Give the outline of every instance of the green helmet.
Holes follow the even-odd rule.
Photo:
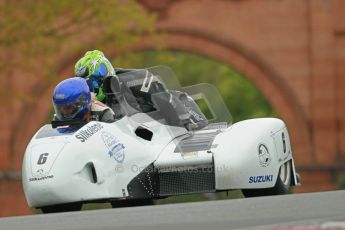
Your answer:
[[[103,90],[103,81],[106,76],[115,76],[115,71],[112,65],[100,50],[87,51],[84,56],[75,64],[75,77],[81,77],[86,79],[90,88],[90,91],[96,93],[98,100],[102,101],[105,97]]]

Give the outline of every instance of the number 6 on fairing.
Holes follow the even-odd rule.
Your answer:
[[[37,164],[40,165],[45,164],[47,160],[47,158],[49,154],[50,153],[42,153],[39,158]]]

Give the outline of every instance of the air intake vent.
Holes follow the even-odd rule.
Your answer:
[[[139,137],[145,140],[150,141],[152,140],[153,133],[149,130],[143,127],[139,126],[135,131],[135,134]]]
[[[204,166],[184,167],[177,167],[172,170],[164,172],[164,170],[159,170],[160,192],[160,196],[169,195],[190,194],[194,193],[213,192],[215,191],[215,177],[213,168],[213,165],[202,165]]]
[[[78,175],[86,180],[91,182],[92,183],[97,183],[98,177],[97,179],[97,174],[94,166],[92,162],[88,162],[80,172],[78,172]]]

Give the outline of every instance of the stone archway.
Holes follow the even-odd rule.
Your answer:
[[[345,94],[343,89],[345,85],[343,64],[345,60],[345,32],[344,15],[345,2],[339,1],[308,0],[294,1],[254,1],[248,0],[238,1],[206,0],[202,1],[188,0],[142,0],[138,1],[149,11],[157,14],[157,27],[159,31],[166,34],[164,38],[167,48],[195,53],[226,63],[248,78],[267,98],[280,116],[287,123],[292,139],[295,158],[301,172],[303,185],[299,191],[321,191],[334,189],[339,172],[344,169],[345,150],[344,137],[345,118],[344,102]],[[51,108],[50,93],[58,79],[48,85],[42,85],[39,81],[29,93],[36,98],[36,104],[16,107],[15,112],[20,114],[23,119],[17,119],[13,127],[4,126],[2,147],[7,156],[2,155],[4,176],[0,173],[0,185],[5,195],[2,200],[6,208],[7,194],[11,194],[13,200],[17,200],[17,195],[20,187],[19,182],[22,156],[29,139],[46,118],[46,114]],[[60,63],[60,76],[67,76],[72,73],[74,63],[81,54],[80,52]],[[152,49],[155,45],[144,39],[132,50]],[[108,56],[114,55],[113,46],[109,42],[107,52]],[[89,43],[90,50],[95,48]],[[17,186],[11,187],[11,182]],[[10,200],[7,207],[11,206]]]
[[[227,64],[245,76],[262,92],[278,114],[287,124],[290,134],[294,151],[294,156],[296,160],[300,165],[309,164],[312,160],[311,139],[307,119],[299,105],[298,100],[294,95],[289,87],[284,81],[283,77],[279,76],[269,65],[263,62],[260,56],[242,46],[234,41],[224,40],[212,35],[198,31],[175,29],[172,30],[164,29],[165,37],[164,41],[168,49],[172,49],[195,53],[201,55],[220,61]],[[149,49],[154,46],[148,41],[144,41],[134,49],[140,50],[143,49]]]
[[[242,46],[234,42],[224,41],[220,39],[200,33],[195,33],[179,31],[169,31],[163,36],[167,48],[172,49],[196,53],[225,63],[232,67],[245,76],[261,90],[277,112],[280,117],[286,122],[289,129],[295,154],[294,155],[298,163],[305,163],[310,162],[311,157],[310,140],[310,135],[306,126],[306,118],[302,116],[302,112],[298,105],[297,101],[284,82],[283,78],[274,72],[270,66],[262,62],[258,56],[242,47]],[[17,143],[12,147],[16,156],[21,156],[29,139],[35,131],[45,119],[46,115],[51,108],[51,94],[54,84],[47,87],[41,86],[42,91],[35,107],[25,108],[28,123],[35,124],[28,127],[23,126],[19,126],[16,133],[21,135],[15,135],[13,143]],[[67,73],[71,74],[76,56],[61,64],[60,76],[68,76]],[[149,39],[144,39],[131,50],[141,50],[155,48]],[[16,168],[20,168],[21,162],[15,158]],[[110,55],[115,55],[109,51]],[[39,113],[33,111],[40,111]]]

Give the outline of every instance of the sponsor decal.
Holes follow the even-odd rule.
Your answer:
[[[260,166],[265,167],[269,166],[269,165],[271,161],[271,157],[268,149],[265,144],[259,144],[258,148],[258,152],[259,162]]]
[[[37,177],[29,178],[29,182],[38,181],[49,179],[51,179],[55,177],[52,175],[47,175],[49,176]]]
[[[125,151],[124,153],[125,146],[121,143],[119,142],[115,136],[108,132],[104,131],[105,132],[102,132],[101,136],[105,145],[106,145],[109,151],[108,154],[110,158],[114,158],[118,163],[123,163],[123,162],[125,158]]]
[[[89,126],[87,126],[83,129],[78,132],[75,136],[78,139],[82,142],[84,142],[96,133],[102,129],[103,129],[103,127],[100,123],[96,123],[96,124]]]
[[[250,176],[249,179],[249,183],[257,183],[272,182],[273,180],[273,175],[265,175],[261,176]]]
[[[124,152],[124,148],[125,148],[123,144],[119,143],[113,147],[109,152],[109,156],[114,158],[118,163],[123,163],[125,156]]]

